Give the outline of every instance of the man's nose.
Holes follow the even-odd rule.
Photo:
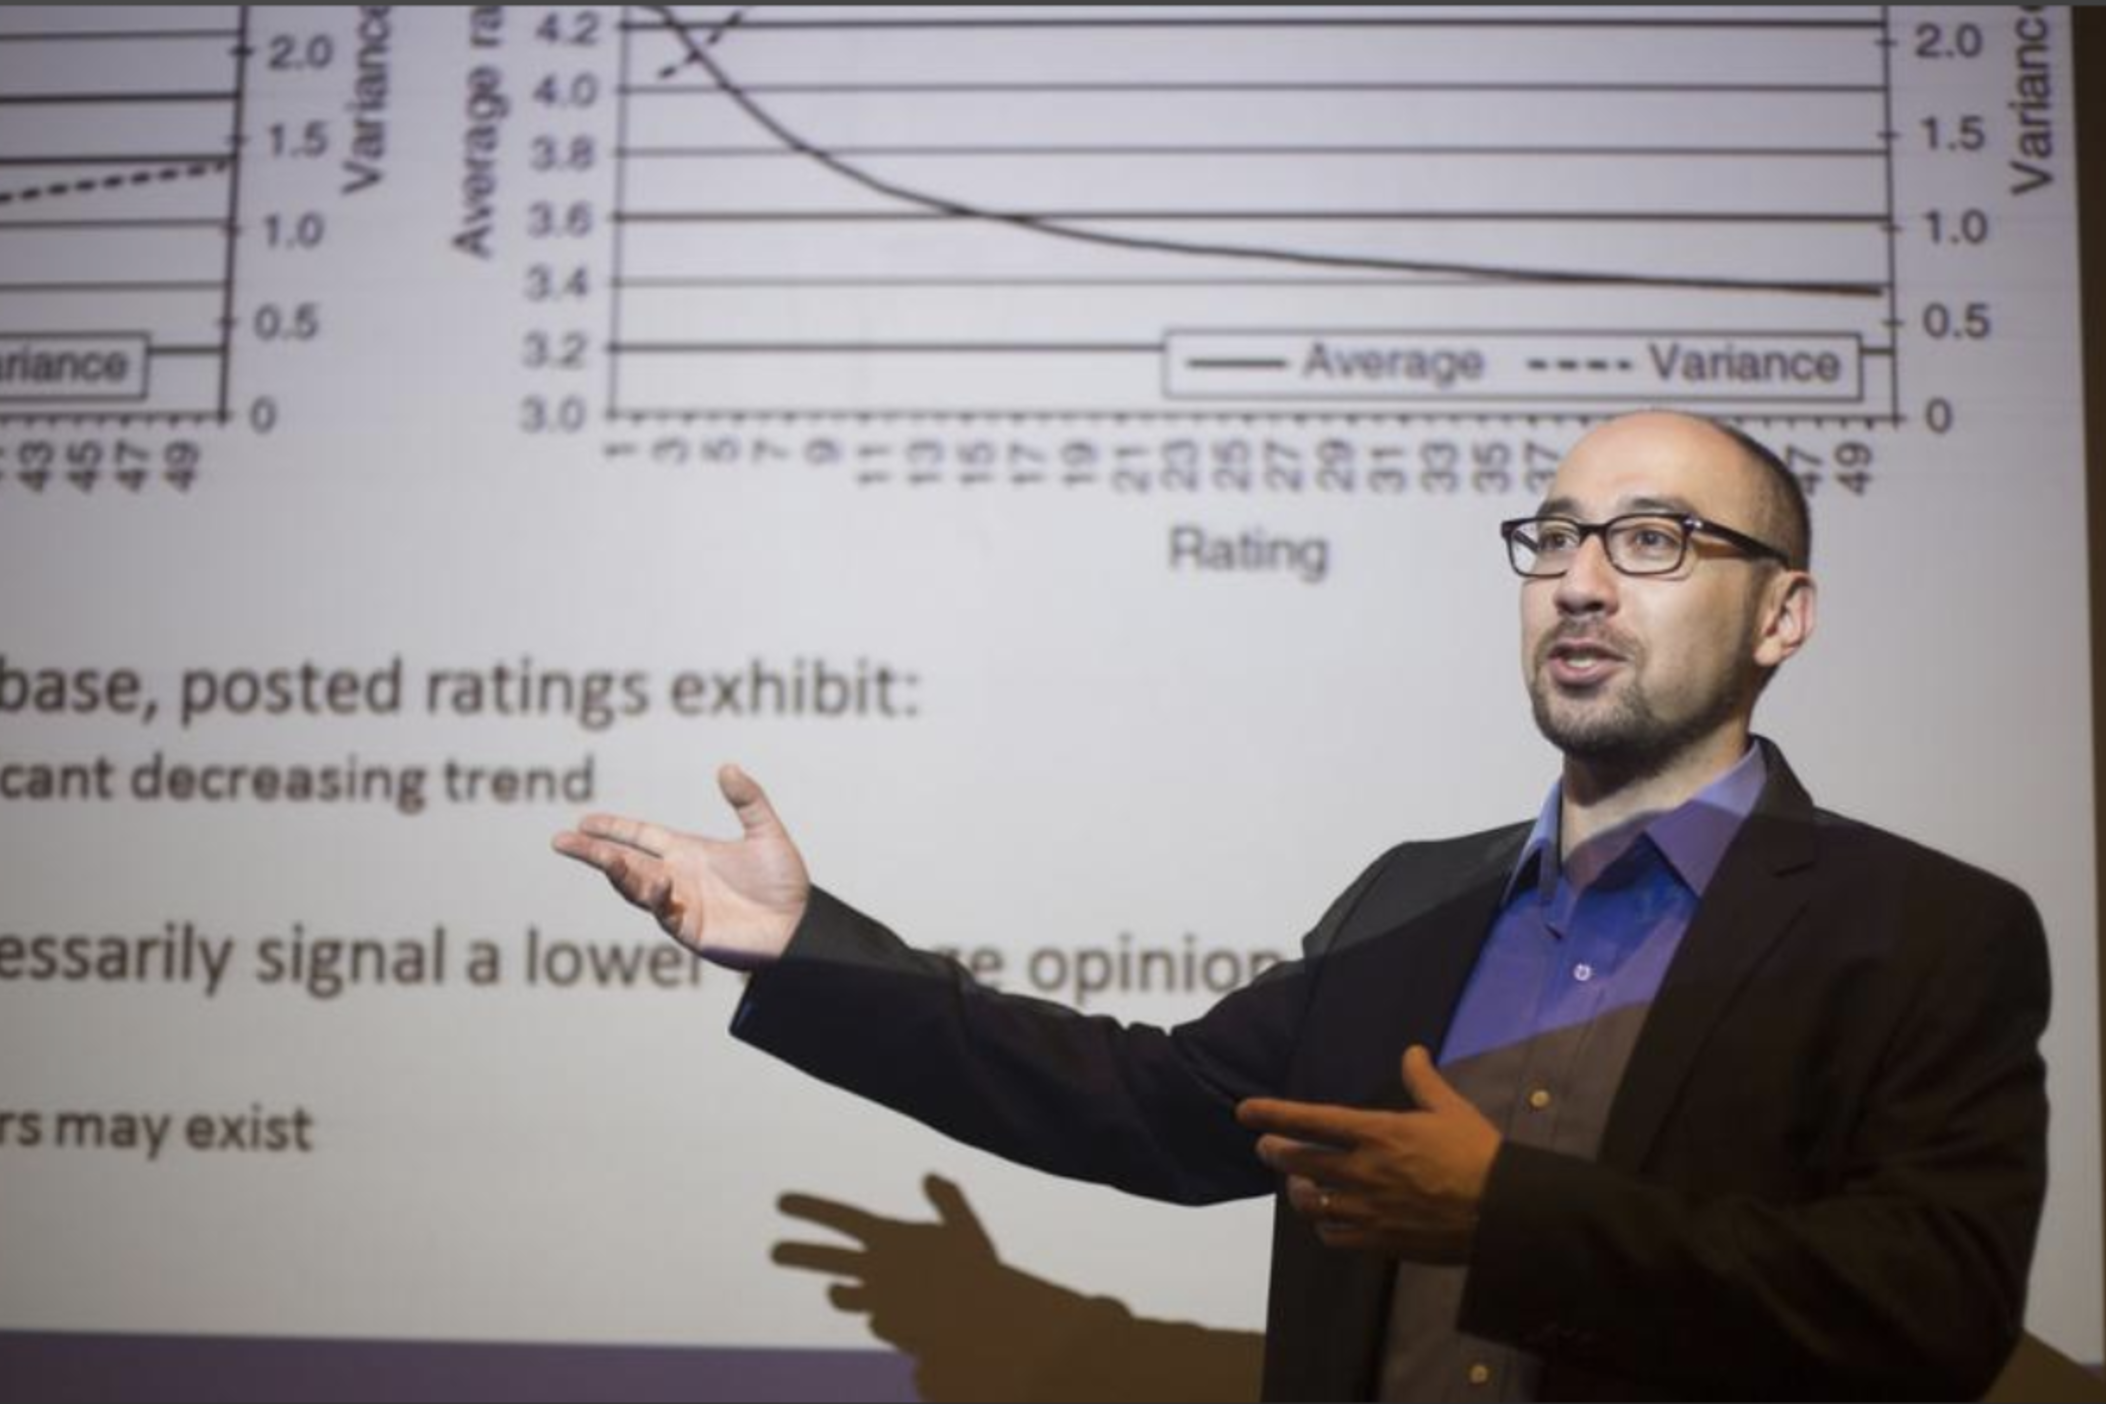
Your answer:
[[[1571,613],[1612,612],[1616,605],[1620,576],[1608,560],[1605,537],[1598,533],[1582,542],[1565,574],[1558,579],[1556,602],[1561,612]]]

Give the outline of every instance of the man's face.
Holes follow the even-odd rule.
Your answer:
[[[1612,568],[1599,535],[1589,538],[1564,577],[1524,580],[1521,597],[1524,672],[1540,731],[1570,757],[1641,769],[1661,768],[1707,743],[1738,742],[1753,705],[1761,663],[1773,663],[1760,640],[1764,596],[1776,570],[1706,535],[1693,536],[1682,568],[1667,576],[1630,578]],[[1701,423],[1667,414],[1641,414],[1614,421],[1585,437],[1562,462],[1542,511],[1594,524],[1630,512],[1690,513],[1758,537],[1763,536],[1763,472],[1727,438]]]

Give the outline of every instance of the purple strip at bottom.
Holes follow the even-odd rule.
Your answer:
[[[649,1347],[0,1332],[0,1402],[123,1400],[153,1404],[168,1401],[429,1401],[788,1401],[792,1400],[915,1401],[912,1359],[892,1351]]]

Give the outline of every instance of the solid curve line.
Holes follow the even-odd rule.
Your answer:
[[[848,163],[805,140],[754,101],[698,44],[690,26],[665,6],[642,7],[659,16],[687,51],[691,63],[700,67],[756,123],[783,144],[847,180],[879,195],[953,217],[1010,225],[1051,237],[1116,248],[1283,263],[1294,265],[1408,273],[1455,274],[1492,281],[1577,285],[1655,287],[1867,297],[1884,296],[1884,288],[1861,284],[1780,282],[1763,280],[1587,272],[1349,256],[1299,250],[1167,240],[1084,229],[1033,216],[983,209],[894,184]]]

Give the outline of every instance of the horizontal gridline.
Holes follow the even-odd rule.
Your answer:
[[[712,412],[733,410],[741,386],[774,411],[866,397],[872,412],[940,402],[943,383],[977,382],[964,406],[1027,408],[1047,393],[1003,394],[1003,367],[1054,357],[1067,390],[1091,389],[1121,414],[1159,408],[1165,336],[1247,321],[1252,301],[1355,288],[1349,308],[1308,302],[1306,325],[1424,326],[1422,299],[1481,297],[1491,331],[1513,293],[1533,287],[1556,321],[1612,331],[1616,314],[1595,293],[1685,298],[1696,326],[1749,327],[1718,299],[1785,293],[1864,345],[1884,339],[1893,223],[1880,13],[1827,16],[1292,14],[1007,15],[867,12],[690,22],[672,7],[634,7],[625,25],[610,394],[615,409],[666,405],[681,384],[708,379]],[[1685,63],[1631,64],[1629,34],[1643,29]],[[823,376],[780,370],[786,362],[828,366]]]

